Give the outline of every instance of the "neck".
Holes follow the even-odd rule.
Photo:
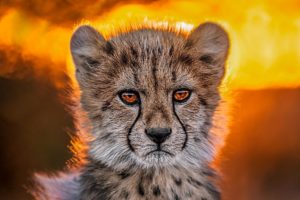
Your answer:
[[[188,199],[215,200],[220,199],[220,194],[213,184],[214,171],[208,167],[189,170],[179,167],[174,167],[139,169],[133,168],[120,171],[116,171],[112,168],[105,166],[102,162],[98,162],[91,160],[84,170],[80,180],[81,188],[81,199],[98,199],[109,200],[107,199],[115,200],[120,199],[137,200],[145,198],[146,199],[159,199],[164,200],[173,199],[177,200],[184,199]]]

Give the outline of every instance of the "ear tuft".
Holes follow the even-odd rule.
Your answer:
[[[210,22],[206,22],[206,23],[200,25],[192,31],[188,38],[188,41],[194,45],[194,47],[199,55],[199,59],[204,62],[208,64],[219,64],[223,65],[227,57],[229,45],[229,39],[227,34],[225,30],[220,26],[214,23]]]
[[[100,51],[98,50],[104,45],[105,41],[104,37],[96,30],[92,27],[87,25],[83,25],[78,28],[77,29],[73,34],[71,40],[70,49],[71,47],[71,52],[76,69],[77,72],[86,71],[90,70],[98,65],[99,65],[99,60],[98,62],[97,58],[99,55]]]

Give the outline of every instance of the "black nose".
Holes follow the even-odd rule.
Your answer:
[[[149,128],[145,130],[147,136],[154,142],[158,144],[160,144],[164,142],[170,135],[171,133],[171,129],[169,128]]]

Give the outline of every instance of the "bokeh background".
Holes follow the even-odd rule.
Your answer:
[[[231,1],[227,0],[186,1],[178,0],[129,0],[125,1],[115,0],[55,0],[51,1],[33,0],[0,0],[0,171],[0,199],[19,200],[33,199],[25,192],[32,173],[37,171],[50,172],[63,169],[72,155],[68,148],[72,135],[76,130],[75,119],[67,107],[74,83],[73,70],[69,52],[69,42],[73,29],[81,23],[91,23],[107,37],[117,28],[136,23],[149,23],[163,26],[167,24],[189,31],[198,24],[208,20],[220,23],[228,30],[232,42],[226,77],[221,91],[229,104],[229,132],[219,156],[217,164],[223,175],[220,183],[225,200],[300,200],[300,1],[296,0]]]

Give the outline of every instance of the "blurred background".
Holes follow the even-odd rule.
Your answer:
[[[187,31],[207,20],[221,23],[230,34],[232,45],[222,92],[226,100],[230,103],[229,122],[229,133],[225,141],[225,145],[221,151],[217,164],[223,175],[220,183],[225,200],[295,200],[300,199],[300,0],[287,0],[283,2],[278,0],[249,1],[209,0],[204,1],[158,0],[129,0],[125,1],[113,0],[55,0],[51,1],[31,0],[0,0],[0,7],[0,178],[0,199],[19,200],[33,199],[25,191],[33,172],[52,172],[63,169],[72,155],[69,149],[71,135],[75,133],[76,123],[66,105],[74,84],[73,70],[69,50],[69,40],[75,27],[82,23],[91,23],[107,37],[117,28],[132,24],[149,23],[161,26],[168,24]]]

